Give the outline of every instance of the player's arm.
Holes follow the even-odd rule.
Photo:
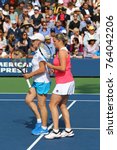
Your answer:
[[[24,74],[24,77],[27,79],[39,74],[43,74],[46,70],[46,65],[45,67],[46,63],[44,61],[40,61],[42,62],[39,62],[39,69],[30,73]]]

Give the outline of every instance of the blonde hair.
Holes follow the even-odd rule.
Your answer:
[[[66,40],[66,39],[65,35],[61,33],[57,34],[56,33],[55,38],[58,40],[63,41],[64,44]]]
[[[73,33],[79,32],[79,29],[78,28],[74,28],[73,31]]]

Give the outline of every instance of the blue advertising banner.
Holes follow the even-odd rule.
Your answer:
[[[7,58],[3,59],[0,59],[0,76],[22,76],[21,71],[15,68],[14,68],[13,64],[10,59],[5,59]],[[29,60],[29,61],[26,72],[30,72],[31,70],[31,65],[32,67],[31,62],[31,60]],[[20,61],[19,63],[15,63],[18,65],[20,65]]]
[[[94,77],[92,76],[97,77],[101,76],[100,75],[100,59],[96,59],[86,58],[84,59],[71,59],[72,68],[72,72],[74,76],[82,76],[87,77],[85,76],[89,77],[88,76]]]
[[[71,59],[72,67],[72,72],[74,76],[100,76],[100,59]],[[10,59],[0,59],[0,76],[22,76],[21,72],[18,69],[14,68],[12,63]],[[27,72],[30,72],[31,70],[31,60],[30,58],[29,63],[27,67]],[[17,65],[19,65],[18,62]]]

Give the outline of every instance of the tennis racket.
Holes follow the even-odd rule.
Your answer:
[[[42,43],[39,49],[39,50],[45,61],[49,62],[52,57],[53,59],[52,53],[49,47],[49,46],[44,43]]]
[[[20,50],[14,50],[11,55],[11,60],[13,64],[13,65],[16,69],[20,70],[22,74],[25,74],[27,72],[28,60],[27,55],[24,51]],[[29,88],[31,88],[31,85],[29,79],[26,79],[26,81],[28,85]]]

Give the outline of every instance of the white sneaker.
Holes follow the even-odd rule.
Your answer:
[[[70,137],[74,136],[73,130],[70,130],[69,132],[65,130],[63,132],[62,130],[61,137]]]
[[[46,137],[44,138],[49,139],[60,138],[61,137],[61,133],[58,131],[57,133],[53,131],[48,134],[44,136]]]

